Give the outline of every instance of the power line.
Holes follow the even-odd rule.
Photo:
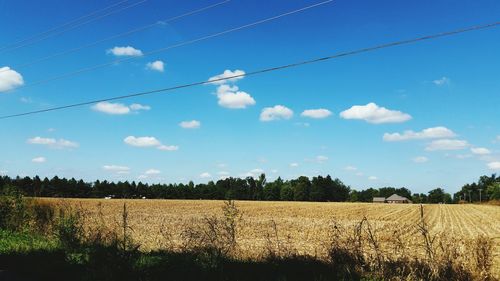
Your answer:
[[[139,5],[149,0],[142,0],[132,4],[112,11],[87,20],[76,24],[60,31],[55,32],[46,34],[46,35],[36,39],[34,41],[30,41],[23,44],[12,46],[14,47],[0,49],[0,53],[2,53],[33,45],[34,44],[52,37],[54,37],[65,33],[79,27],[95,21],[109,16],[127,9],[128,9]]]
[[[72,24],[81,20],[85,18],[90,17],[94,15],[119,5],[123,3],[130,1],[128,0],[124,0],[111,5],[104,8],[90,13],[72,20],[61,25],[51,28],[47,30],[27,37],[18,41],[0,47],[0,51],[4,49],[24,42],[45,34],[52,32],[56,30]]]
[[[156,26],[165,24],[186,17],[208,10],[227,3],[232,0],[227,0],[220,2],[190,11],[177,16],[172,17],[167,19],[161,20],[154,23],[135,28],[128,31],[105,38],[96,41],[77,47],[34,60],[30,62],[10,67],[12,69],[34,65],[34,64],[50,59],[60,56],[65,55],[76,52],[83,49],[111,40],[133,34]],[[4,70],[0,70],[0,73],[8,70],[6,69]]]
[[[275,16],[256,21],[249,24],[247,24],[215,33],[190,40],[181,42],[170,46],[143,53],[141,57],[130,57],[119,59],[113,60],[113,61],[100,64],[80,69],[75,71],[62,74],[61,75],[38,81],[17,88],[23,88],[37,85],[73,76],[78,74],[87,72],[91,71],[108,66],[127,61],[139,58],[166,51],[175,48],[191,44],[224,35],[233,32],[252,27],[287,16],[294,14],[335,1],[333,0],[328,0],[311,5],[298,9]]]
[[[125,95],[112,97],[72,104],[33,111],[9,115],[0,116],[0,119],[5,119],[59,110],[87,105],[93,104],[101,102],[118,100],[164,92],[168,92],[180,89],[192,87],[222,81],[243,77],[247,77],[274,71],[306,65],[353,55],[370,52],[378,50],[402,45],[406,45],[422,41],[430,40],[459,34],[496,27],[500,25],[500,21],[482,25],[477,25],[465,28],[415,38],[411,39],[396,41],[384,44],[340,53],[328,56],[297,62],[289,64],[257,70],[243,74],[235,75],[228,77],[214,79],[201,81],[164,88]]]

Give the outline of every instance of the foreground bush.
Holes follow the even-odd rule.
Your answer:
[[[15,274],[35,280],[436,280],[497,280],[491,275],[492,259],[492,239],[481,237],[467,241],[460,241],[444,235],[431,235],[422,207],[420,220],[414,228],[411,241],[398,238],[405,229],[395,230],[393,237],[382,237],[375,226],[365,218],[352,226],[345,226],[333,220],[329,238],[325,245],[328,255],[324,257],[305,255],[298,252],[286,238],[281,236],[277,225],[273,222],[262,257],[258,259],[245,259],[241,253],[238,244],[238,234],[244,218],[233,201],[225,202],[220,216],[206,217],[201,225],[195,224],[186,226],[180,231],[181,248],[167,242],[162,250],[146,252],[140,250],[140,245],[133,241],[127,206],[123,206],[122,215],[115,228],[111,229],[98,222],[85,229],[82,222],[85,212],[59,204],[51,204],[22,198],[14,193],[5,194],[0,200],[2,219],[0,234],[0,270],[7,270]],[[164,236],[168,241],[174,234],[165,229]]]

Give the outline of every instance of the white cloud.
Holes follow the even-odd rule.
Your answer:
[[[457,135],[451,130],[445,127],[440,126],[438,127],[434,127],[425,129],[419,132],[415,132],[411,130],[404,131],[402,134],[398,133],[386,133],[382,136],[384,141],[402,141],[420,139],[446,138],[451,138]]]
[[[124,104],[118,103],[102,102],[100,102],[91,107],[93,110],[109,114],[117,115],[126,114],[130,113],[130,108]]]
[[[200,173],[200,178],[205,179],[211,178],[212,177],[210,173],[206,172],[205,172],[201,174]]]
[[[346,166],[344,169],[347,171],[355,171],[358,169],[356,167],[352,166]]]
[[[179,146],[173,145],[161,145],[156,148],[163,151],[177,151],[179,148]]]
[[[467,141],[463,140],[442,139],[441,139],[439,140],[435,140],[430,143],[426,148],[427,151],[448,150],[461,150],[466,148],[470,145]]]
[[[166,145],[162,144],[159,140],[154,137],[148,137],[150,136],[141,137],[129,136],[124,139],[124,143],[128,144],[129,145],[137,147],[155,147],[160,150],[167,151],[175,151],[179,149],[179,147],[174,145]]]
[[[46,158],[44,157],[35,157],[37,158],[33,158],[32,161],[34,163],[42,163],[46,162]]]
[[[399,123],[407,121],[413,118],[408,114],[404,113],[400,111],[392,110],[383,107],[379,107],[376,103],[370,103],[366,105],[360,105],[352,106],[351,108],[341,112],[339,117],[346,119],[354,119],[363,120],[369,123],[377,124],[388,123]]]
[[[423,163],[428,162],[428,158],[423,156],[420,156],[416,157],[412,159],[414,161],[412,162],[419,163]]]
[[[93,110],[101,112],[108,114],[117,115],[122,115],[131,113],[133,111],[145,110],[149,110],[152,108],[149,106],[138,104],[133,104],[129,106],[120,103],[100,102],[91,107]]]
[[[147,105],[137,104],[139,103],[135,103],[133,104],[132,104],[128,107],[133,111],[146,110],[150,110],[151,108],[151,107]]]
[[[146,67],[147,69],[156,71],[160,72],[164,72],[164,62],[160,60],[158,60],[156,61],[147,63]]]
[[[332,112],[326,109],[311,109],[307,110],[304,110],[301,114],[301,116],[306,117],[317,119],[320,119],[325,118],[331,115],[332,113]]]
[[[143,55],[142,51],[133,47],[129,46],[123,47],[118,47],[118,46],[111,49],[108,49],[107,52],[108,54],[112,54],[116,56],[141,56]]]
[[[297,167],[300,165],[297,163],[290,163],[289,166],[293,168]]]
[[[230,173],[226,171],[219,171],[217,174],[219,175],[219,179],[223,179],[222,180],[226,179],[230,177]]]
[[[200,128],[201,124],[201,122],[196,120],[193,120],[189,121],[183,121],[179,123],[179,126],[186,129],[195,129]]]
[[[28,144],[44,145],[48,146],[48,147],[61,149],[64,148],[75,148],[79,147],[79,144],[75,142],[63,139],[59,139],[57,140],[53,138],[44,138],[38,136],[27,140]]]
[[[162,172],[156,169],[150,169],[144,172],[146,173],[143,174],[148,175],[157,175],[161,173]]]
[[[491,162],[487,164],[488,168],[495,171],[500,171],[500,161],[494,161],[496,162]]]
[[[22,103],[33,103],[33,100],[31,98],[27,97],[21,97],[20,100]],[[0,70],[1,71],[1,68]],[[1,76],[1,73],[0,74]]]
[[[4,92],[12,90],[23,85],[24,81],[22,75],[9,67],[5,66],[7,67],[0,67],[0,92]]]
[[[260,120],[265,122],[269,121],[285,119],[291,119],[293,115],[293,111],[290,109],[284,106],[280,105],[276,105],[273,107],[267,107],[263,109],[262,110],[260,116]]]
[[[253,169],[244,174],[241,175],[241,177],[251,177],[256,178],[260,176],[260,175],[264,173],[264,170],[259,168],[255,168],[257,169]]]
[[[248,106],[255,105],[255,101],[251,95],[243,91],[239,91],[239,88],[236,86],[232,86],[225,84],[221,84],[223,85],[218,86],[216,94],[218,98],[218,104],[223,107],[227,108],[236,109],[243,109]]]
[[[237,70],[233,71],[229,70],[225,70],[222,74],[217,75],[210,78],[209,77],[209,81],[214,81],[213,82],[210,83],[214,84],[219,84],[217,85],[225,84],[229,82],[236,82],[236,81],[244,78],[244,76],[245,72],[242,70]],[[225,78],[229,78],[225,80],[215,81],[212,80],[224,79]],[[228,77],[234,77],[232,76],[239,76],[237,77],[231,78]]]
[[[125,143],[132,146],[141,147],[157,147],[162,145],[161,142],[154,137],[147,137],[149,136],[143,137],[127,136],[124,140]]]
[[[103,168],[103,170],[119,174],[127,174],[130,172],[130,168],[125,166],[113,165],[105,165],[101,168]]]
[[[370,180],[374,180],[372,181],[379,179],[375,176],[369,176],[368,179]]]
[[[471,148],[471,152],[474,154],[479,155],[486,155],[491,154],[491,151],[489,149],[481,147],[473,147],[475,148]]]
[[[315,158],[316,162],[320,163],[324,163],[324,162],[328,161],[329,158],[325,156],[321,155],[320,155]]]
[[[445,85],[450,84],[451,80],[450,79],[446,77],[442,77],[442,78],[431,81],[436,85],[438,86],[442,86]]]

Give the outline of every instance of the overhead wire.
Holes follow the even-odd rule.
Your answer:
[[[81,46],[73,48],[63,51],[47,56],[22,64],[10,66],[11,69],[16,69],[33,65],[53,58],[72,53],[94,46],[104,42],[108,41],[129,35],[152,28],[156,26],[163,25],[185,17],[200,13],[207,10],[214,8],[227,3],[232,0],[225,0],[223,1],[200,8],[178,15],[170,18],[157,21],[154,23],[135,28],[128,31],[107,37],[90,43],[85,44]],[[0,68],[0,73],[3,72],[8,71],[7,69],[1,70]]]
[[[21,44],[6,48],[0,49],[0,53],[3,53],[19,49],[25,47],[30,46],[42,41],[68,32],[79,27],[98,20],[112,15],[125,10],[132,8],[141,4],[149,0],[141,0],[134,3],[117,9],[101,15],[89,19],[71,26],[65,29],[59,31],[55,31],[47,34],[39,38],[35,38],[34,40]]]
[[[101,102],[113,101],[135,97],[149,95],[157,93],[163,93],[185,88],[225,81],[237,78],[252,76],[265,73],[321,62],[359,54],[404,45],[451,36],[463,33],[481,30],[500,26],[500,21],[481,25],[476,25],[464,28],[418,37],[411,39],[401,40],[374,46],[339,53],[328,56],[321,57],[278,66],[266,68],[245,73],[224,77],[206,80],[185,84],[164,88],[147,91],[112,97],[88,101],[60,106],[14,114],[0,116],[0,120],[5,119],[54,111],[94,104]]]
[[[144,57],[162,52],[175,48],[188,45],[209,39],[221,36],[226,34],[256,26],[261,24],[304,11],[329,3],[334,2],[334,0],[328,0],[310,5],[284,13],[270,17],[247,24],[233,28],[196,38],[191,40],[185,41],[172,45],[166,47],[143,53],[141,56],[135,56],[118,59],[108,62],[91,66],[74,71],[66,73],[46,79],[41,80],[18,87],[17,89],[29,87],[73,76],[83,73],[96,70],[108,66]]]

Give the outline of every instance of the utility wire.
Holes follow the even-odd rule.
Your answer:
[[[6,48],[8,48],[22,43],[30,40],[39,36],[52,32],[56,30],[72,24],[88,17],[90,17],[94,15],[124,3],[130,1],[128,0],[124,0],[111,5],[104,8],[90,13],[80,17],[72,20],[61,25],[54,27],[42,32],[32,35],[20,40],[0,47],[0,51]]]
[[[222,78],[212,79],[185,84],[164,88],[125,95],[112,97],[72,104],[49,108],[46,109],[8,115],[0,116],[0,119],[4,119],[36,114],[53,111],[88,105],[107,101],[111,101],[159,93],[168,92],[180,89],[218,82],[242,77],[246,77],[301,66],[339,58],[349,56],[370,52],[378,50],[402,45],[406,45],[423,41],[446,37],[463,33],[486,29],[496,27],[500,25],[500,21],[482,25],[477,25],[460,29],[410,39],[392,42],[374,46],[340,53],[328,56],[297,62],[289,64],[257,70],[242,74]]]
[[[202,12],[230,2],[232,0],[227,0],[220,2],[207,6],[176,16],[166,19],[158,21],[154,23],[135,28],[128,31],[105,38],[96,41],[74,48],[70,49],[57,53],[44,57],[22,64],[9,67],[12,69],[16,69],[22,67],[30,66],[46,60],[76,52],[83,49],[111,40],[133,34],[159,25],[163,25],[170,22]],[[9,70],[5,69],[0,71],[0,73],[4,72]]]
[[[271,21],[307,10],[316,7],[329,3],[333,2],[335,0],[328,0],[311,5],[298,9],[275,16],[256,21],[249,24],[244,25],[208,35],[204,36],[194,39],[182,42],[166,47],[143,53],[142,56],[134,57],[129,57],[118,59],[108,62],[84,68],[75,71],[62,74],[61,75],[37,81],[17,88],[23,88],[37,85],[61,79],[83,73],[91,71],[108,66],[114,65],[118,63],[124,62],[135,59],[166,51],[175,48],[191,44],[224,35],[233,32],[248,28],[262,24]]]
[[[53,33],[49,33],[44,36],[40,37],[28,42],[8,48],[0,49],[0,53],[3,53],[21,48],[28,46],[34,45],[34,44],[39,42],[65,33],[79,27],[95,21],[109,16],[130,8],[131,8],[139,5],[149,0],[143,0],[120,8],[87,20],[78,23],[60,31],[57,31]]]

